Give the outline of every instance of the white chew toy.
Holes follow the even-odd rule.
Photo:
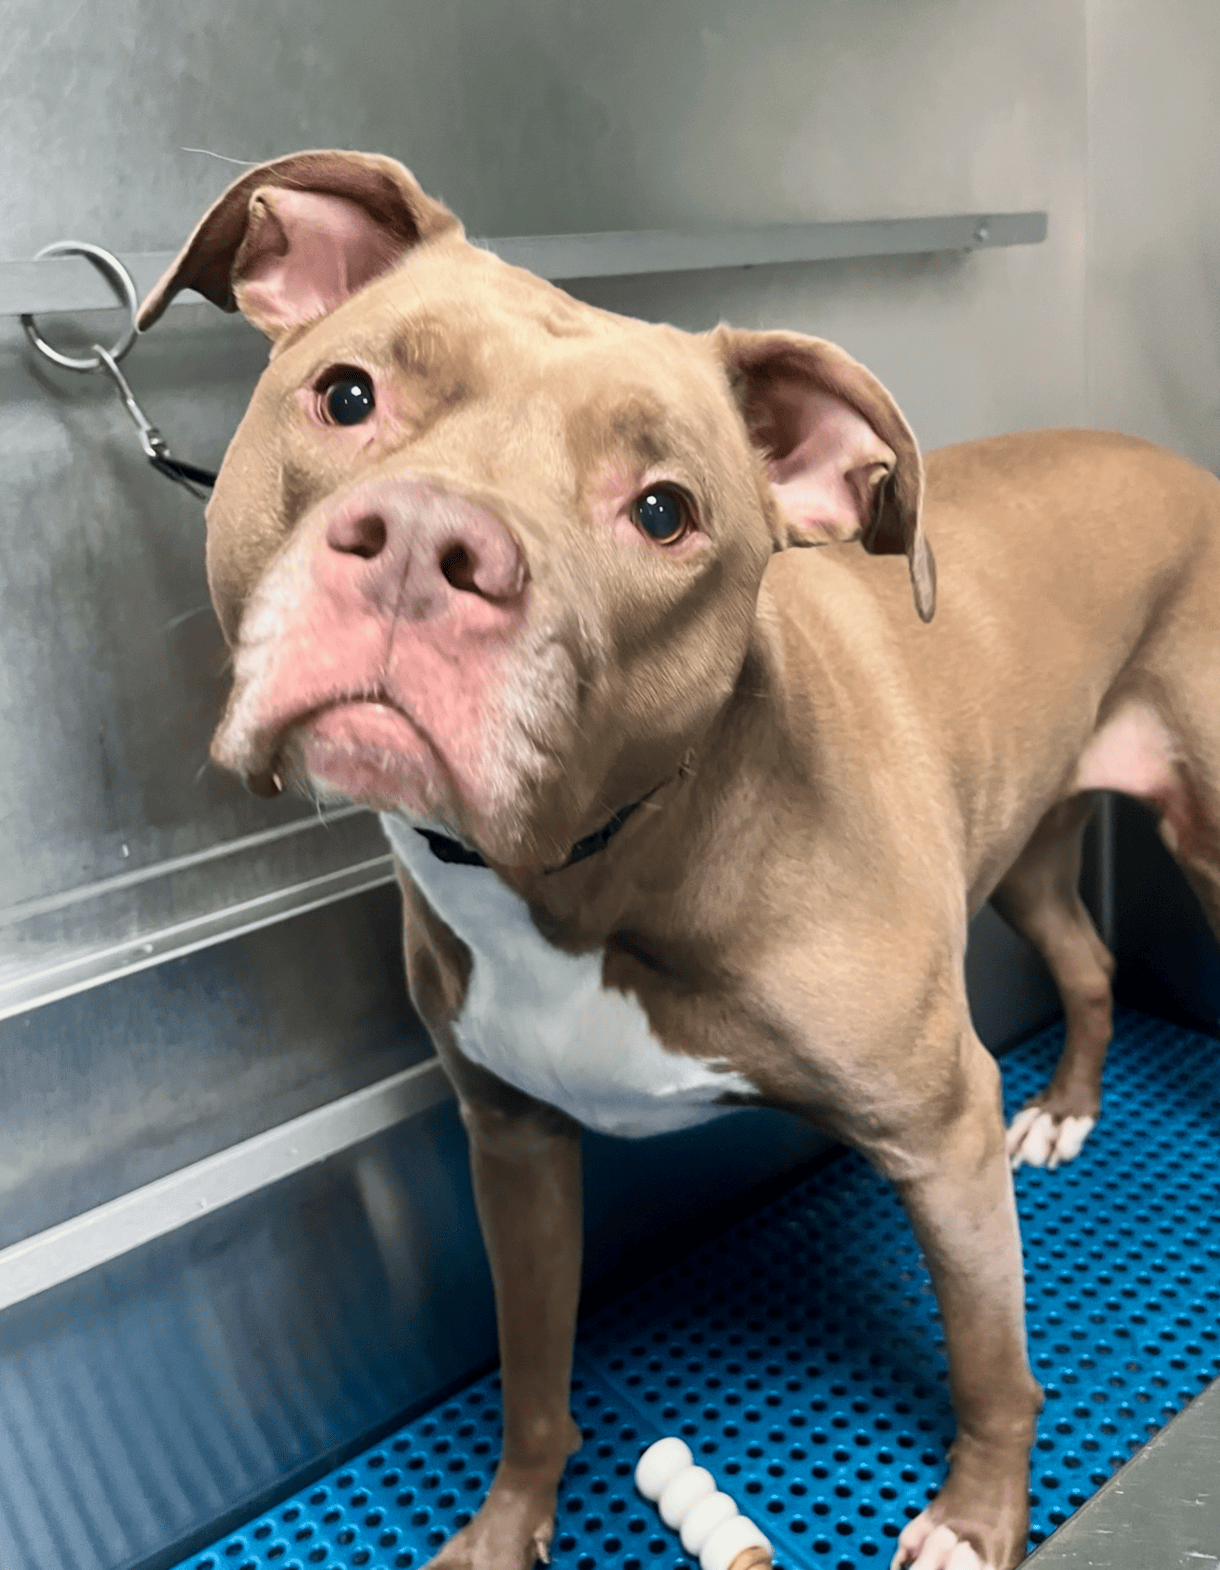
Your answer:
[[[690,1448],[678,1437],[666,1437],[654,1443],[641,1456],[635,1472],[635,1484],[641,1495],[657,1504],[663,1522],[679,1531],[683,1548],[689,1553],[698,1554],[702,1570],[732,1570],[735,1560],[749,1549],[760,1548],[771,1554],[771,1543],[754,1523],[740,1514],[733,1498],[717,1490],[714,1478],[705,1468],[694,1465]]]

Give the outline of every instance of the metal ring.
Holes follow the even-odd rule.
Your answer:
[[[139,303],[133,278],[117,257],[103,248],[88,242],[65,240],[48,245],[37,253],[35,260],[58,255],[80,255],[87,259],[103,276],[113,289],[120,305],[127,307],[129,322],[123,333],[108,351],[113,360],[119,361],[129,352],[137,337],[136,319]],[[96,354],[85,358],[69,356],[51,346],[39,333],[32,314],[22,314],[20,320],[30,343],[41,354],[62,368],[79,372],[89,372],[101,368],[103,362]]]

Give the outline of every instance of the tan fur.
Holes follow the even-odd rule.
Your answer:
[[[604,952],[604,984],[637,999],[664,1047],[739,1069],[764,1104],[786,1108],[859,1149],[895,1181],[927,1257],[942,1309],[959,1430],[946,1489],[902,1538],[895,1564],[1012,1567],[1024,1551],[1028,1454],[1040,1397],[1025,1360],[1021,1261],[995,1065],[972,1031],[962,972],[968,919],[988,898],[1047,955],[1069,1014],[1065,1061],[1043,1101],[1053,1119],[1095,1114],[1109,1024],[1111,963],[1075,893],[1081,836],[1094,789],[1128,789],[1151,800],[1216,926],[1220,928],[1220,651],[1220,484],[1149,444],[1089,431],[1026,433],[920,455],[888,393],[839,349],[795,336],[721,331],[701,339],[597,311],[467,245],[457,224],[390,161],[311,153],[250,173],[207,216],[145,314],[192,282],[229,308],[248,289],[277,347],[226,460],[209,516],[208,562],[217,610],[236,655],[237,695],[217,737],[217,755],[256,782],[306,776],[311,714],[260,729],[256,698],[276,678],[266,662],[337,509],[371,476],[457,494],[504,521],[530,565],[529,614],[513,649],[520,675],[487,742],[488,806],[475,809],[443,779],[409,807],[476,847],[529,905],[539,933],[569,953]],[[454,1031],[470,979],[470,953],[404,876],[409,984],[462,1103],[497,1294],[505,1382],[505,1456],[487,1506],[435,1561],[449,1570],[526,1570],[548,1535],[559,1471],[576,1441],[565,1398],[580,1264],[579,1160],[573,1124],[462,1058]],[[292,287],[275,270],[311,188],[354,203],[357,263],[389,269],[314,320],[291,321]],[[860,454],[831,452],[832,533],[864,544],[781,551],[819,531],[783,506],[800,417],[825,404],[839,410],[837,431],[870,430]],[[622,501],[658,472],[689,490],[699,528],[668,550],[633,532]],[[310,414],[318,374],[332,364],[365,366],[378,382],[376,423],[336,433]],[[643,803],[604,852],[558,871],[575,841],[632,801]],[[374,789],[360,798],[385,809],[401,803]],[[342,229],[350,211],[318,209]]]

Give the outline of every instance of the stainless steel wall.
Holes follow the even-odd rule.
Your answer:
[[[1090,418],[1096,423],[1161,441],[1220,473],[1220,185],[1214,176],[1220,99],[1220,10],[1208,0],[1089,0],[1087,10],[1090,113],[1088,286],[1086,327]],[[1220,956],[1196,902],[1141,807],[1122,801],[1117,808],[1116,945],[1121,996],[1156,1013],[1186,1017],[1215,1031],[1220,1023]]]
[[[1214,175],[1220,101],[1220,9],[1206,0],[1087,0],[1090,151],[1089,155],[1087,333],[1087,369],[1090,418],[1100,424],[1166,443],[1213,470],[1220,468],[1220,187]]]
[[[0,254],[15,259],[68,234],[126,251],[175,247],[234,168],[190,147],[252,161],[314,144],[366,147],[399,155],[478,232],[486,235],[902,216],[982,209],[1048,209],[1045,245],[966,258],[902,259],[587,283],[576,290],[600,304],[701,329],[721,319],[810,330],[839,340],[888,381],[927,446],[1005,429],[1091,420],[1135,428],[1171,409],[1166,433],[1206,459],[1217,413],[1206,323],[1210,207],[1159,168],[1174,150],[1158,90],[1140,64],[1190,56],[1208,0],[906,0],[571,4],[571,0],[363,2],[201,0],[189,8],[138,0],[9,1],[0,144]],[[318,824],[297,804],[258,804],[203,763],[224,680],[223,649],[206,604],[198,507],[147,470],[107,389],[33,364],[15,322],[0,326],[0,871],[0,1024],[0,1244],[24,1237],[410,1063],[426,1048],[401,994],[394,905],[368,819]],[[142,1563],[491,1355],[488,1295],[451,1108],[441,1108],[307,1174],[0,1316],[0,1538],[16,1570],[70,1562],[78,1570]],[[736,1119],[645,1151],[590,1142],[590,1278],[622,1273],[641,1245],[815,1152],[803,1130]],[[146,1336],[162,1349],[184,1423],[212,1414],[210,1467],[176,1450],[174,1485],[115,1524],[79,1480],[109,1475],[96,1455],[23,1481],[13,1445],[70,1442],[74,1384]],[[137,391],[183,456],[214,465],[261,365],[266,345],[244,324],[192,305],[173,311],[127,362]],[[1000,1046],[1049,1016],[1055,1004],[1039,962],[986,912],[971,935],[971,999],[983,1038]],[[137,1470],[161,1445],[155,1379],[110,1399],[109,1445]],[[179,943],[208,942],[355,888],[365,892],[132,975]],[[1155,306],[1189,281],[1196,337]],[[1203,70],[1179,87],[1202,124],[1215,125]],[[1134,232],[1133,175],[1159,221]],[[107,973],[107,985],[32,1006]]]
[[[407,999],[402,975],[397,890],[386,888],[318,910],[13,1018],[0,1027],[0,1249],[396,1072],[431,1054],[430,1044]]]

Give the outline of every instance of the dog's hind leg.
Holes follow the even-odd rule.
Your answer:
[[[1066,1017],[1066,1043],[1052,1079],[1013,1120],[1006,1140],[1012,1166],[1027,1164],[1054,1168],[1078,1155],[1100,1114],[1102,1070],[1112,1031],[1111,978],[1115,963],[1096,930],[1078,892],[1083,834],[1096,801],[1093,793],[1082,793],[1056,805],[1041,821],[1027,845],[992,895],[992,904],[1014,929],[1031,941],[1047,963],[1060,994]]]

